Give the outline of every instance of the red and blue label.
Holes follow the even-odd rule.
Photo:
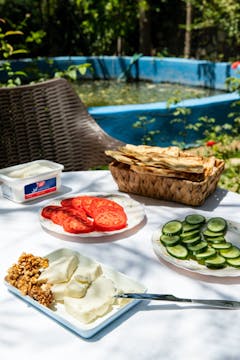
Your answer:
[[[48,194],[52,192],[56,191],[56,177],[53,178],[45,180],[43,180],[29,184],[24,187],[24,191],[25,199],[28,199],[44,195]]]

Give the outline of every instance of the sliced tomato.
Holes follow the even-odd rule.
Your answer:
[[[93,223],[93,219],[89,218],[86,213],[84,209],[79,207],[78,209],[72,208],[67,208],[68,211],[70,215],[76,216],[80,218],[82,222],[83,222],[87,225],[91,226]]]
[[[42,211],[42,216],[52,221],[56,224],[63,226],[64,230],[71,233],[87,233],[95,230],[98,231],[112,231],[121,229],[127,226],[127,217],[122,206],[112,200],[102,197],[84,195],[65,199],[60,202],[62,206],[52,205],[46,206]]]
[[[71,208],[65,208],[61,207],[60,209],[56,209],[53,214],[51,218],[51,219],[55,224],[62,225],[65,219],[69,217],[71,214]]]
[[[93,231],[93,225],[90,226],[81,221],[79,217],[75,216],[69,216],[68,218],[64,220],[63,224],[63,228],[66,232],[78,234],[81,233],[88,233]]]
[[[91,204],[95,198],[96,200],[97,198],[93,196],[89,196],[85,195],[87,196],[81,196],[75,197],[72,201],[73,207],[77,209],[79,208],[83,208],[87,214],[87,215],[91,216]]]
[[[108,206],[118,210],[124,211],[123,207],[114,201],[106,198],[95,198],[92,202],[90,206],[89,211],[90,212],[92,217],[94,218],[95,214],[95,212],[98,212],[98,209],[103,206]]]
[[[53,213],[57,210],[61,209],[61,206],[54,205],[51,205],[44,207],[41,212],[41,214],[44,218],[49,219],[51,219]]]
[[[96,206],[94,207],[108,206],[112,206],[114,207],[122,210],[123,208],[122,206],[113,200],[111,200],[107,198],[98,197],[94,199],[93,198],[92,205]]]
[[[66,198],[68,199],[64,199],[61,201],[61,205],[64,207],[73,207],[72,202],[73,198]]]
[[[101,231],[110,231],[119,230],[126,227],[127,225],[127,217],[124,211],[110,206],[101,206],[95,211],[94,216],[94,222],[96,230]]]
[[[59,209],[55,209],[52,214],[51,219],[52,222],[59,225],[61,224],[60,215],[62,213],[62,209],[60,206]]]

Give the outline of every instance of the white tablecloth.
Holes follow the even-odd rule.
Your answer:
[[[136,196],[131,196],[145,206],[147,220],[145,225],[129,236],[113,241],[94,243],[86,243],[63,240],[51,235],[42,229],[38,217],[39,209],[52,198],[48,197],[25,205],[15,203],[0,197],[0,269],[1,273],[0,294],[0,356],[2,360],[11,359],[99,359],[112,359],[116,360],[129,359],[199,360],[240,359],[240,310],[230,310],[205,308],[200,305],[179,305],[172,303],[152,301],[148,303],[142,302],[90,339],[84,339],[73,333],[9,292],[3,282],[7,270],[18,258],[23,251],[42,256],[62,247],[66,247],[76,250],[101,262],[107,264],[145,284],[149,292],[168,293],[182,297],[231,299],[240,300],[240,278],[225,278],[209,277],[178,269],[159,260],[153,252],[151,241],[152,234],[162,223],[185,214],[193,209],[183,205]],[[89,172],[69,172],[62,175],[63,186],[60,194],[56,196],[82,192],[116,192],[117,187],[108,171],[93,171]],[[218,189],[198,211],[206,216],[221,216],[240,222],[240,195]]]

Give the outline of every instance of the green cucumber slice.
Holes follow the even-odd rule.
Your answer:
[[[207,223],[207,229],[213,232],[225,232],[225,231],[227,228],[227,224],[226,220],[220,217],[216,217],[209,219],[209,221]]]
[[[200,235],[200,230],[193,230],[193,231],[182,233],[180,235],[181,240],[191,239],[195,237]]]
[[[166,248],[168,253],[174,257],[180,259],[186,259],[188,255],[188,250],[182,245],[179,244],[174,246],[169,247],[167,246]]]
[[[218,269],[222,268],[226,266],[226,262],[225,258],[219,255],[216,255],[210,258],[207,258],[205,261],[205,265],[209,268],[214,269]]]
[[[224,236],[214,237],[210,237],[204,236],[205,240],[211,243],[211,244],[216,243],[221,243],[226,242],[225,238]]]
[[[188,250],[190,250],[195,255],[199,253],[204,252],[208,247],[208,243],[204,241],[199,242],[198,244],[193,246],[194,245],[189,245],[187,246]]]
[[[198,244],[201,240],[201,236],[199,234],[198,236],[188,239],[182,239],[183,246],[184,245],[194,245]]]
[[[239,257],[231,259],[226,259],[227,264],[231,266],[239,268],[240,266],[240,255]]]
[[[215,255],[216,254],[216,250],[215,250],[211,247],[209,246],[206,250],[206,251],[196,254],[195,256],[197,260],[203,260],[211,257]]]
[[[182,223],[180,221],[176,220],[173,220],[168,222],[163,226],[162,231],[163,234],[171,236],[180,234],[182,230]]]
[[[221,242],[219,243],[213,243],[212,242],[211,247],[217,250],[224,249],[228,249],[233,245],[229,242]]]
[[[180,236],[176,235],[174,236],[170,236],[163,234],[160,237],[160,241],[164,244],[162,245],[169,246],[173,246],[180,242]]]
[[[201,225],[197,224],[193,225],[195,224],[189,224],[184,221],[182,224],[183,226],[182,230],[183,232],[187,232],[199,229],[200,230]]]
[[[199,214],[193,214],[186,216],[185,220],[188,224],[192,225],[201,224],[205,223],[206,220],[205,217]]]
[[[240,252],[239,248],[235,247],[237,246],[232,245],[230,248],[226,249],[222,249],[219,251],[221,256],[223,256],[225,258],[231,259],[236,258],[240,256]]]
[[[225,233],[223,232],[213,232],[207,229],[203,231],[203,235],[209,237],[217,237],[224,236]]]

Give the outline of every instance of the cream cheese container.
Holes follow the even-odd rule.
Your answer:
[[[63,165],[47,160],[37,160],[30,162],[5,168],[0,170],[0,180],[2,195],[6,198],[18,203],[23,203],[59,191],[61,184],[61,173],[64,167]]]

